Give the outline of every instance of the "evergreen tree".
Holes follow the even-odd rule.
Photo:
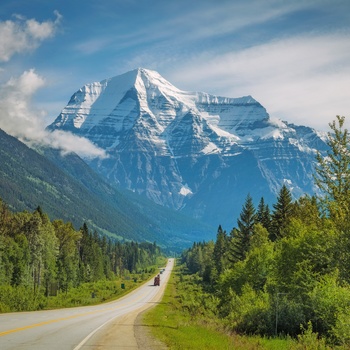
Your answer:
[[[319,205],[315,196],[309,197],[311,196],[306,195],[299,198],[293,205],[292,214],[293,218],[298,219],[308,226],[319,226],[322,224],[321,215],[319,208]]]
[[[202,271],[201,271],[203,279],[203,282],[207,283],[212,284],[214,283],[217,276],[214,272],[215,271],[213,258],[215,245],[213,241],[210,241],[204,245],[203,252],[203,260]],[[224,263],[222,267],[223,269],[224,265]],[[225,236],[226,234],[224,230]],[[227,237],[226,235],[226,239],[227,241]]]
[[[350,210],[350,143],[348,130],[344,129],[345,117],[337,116],[335,121],[329,124],[332,132],[328,132],[328,141],[327,143],[330,148],[326,157],[322,157],[320,153],[317,154],[316,159],[318,163],[316,169],[315,184],[325,193],[325,197],[321,201],[325,206],[332,219],[339,225],[347,224]]]
[[[324,192],[325,196],[320,199],[321,204],[338,229],[341,234],[337,248],[338,263],[341,276],[349,283],[350,279],[350,223],[349,219],[350,209],[350,138],[348,130],[344,128],[345,122],[345,117],[337,116],[335,121],[329,124],[332,132],[328,132],[328,143],[329,149],[326,157],[322,157],[319,152],[316,158],[318,162],[316,169],[315,184]]]
[[[257,209],[257,222],[259,223],[269,232],[271,228],[271,216],[269,207],[265,202],[263,197],[262,196]]]
[[[271,228],[270,239],[273,241],[283,237],[285,234],[285,230],[291,217],[293,206],[291,193],[290,192],[286,185],[283,185],[280,191],[277,199],[277,203],[273,205],[274,210],[272,215]]]
[[[241,212],[238,221],[237,219],[238,228],[233,229],[231,232],[231,236],[230,253],[229,260],[234,263],[240,260],[244,260],[246,254],[249,250],[250,243],[250,239],[253,234],[254,230],[254,226],[257,222],[257,218],[256,211],[253,204],[252,198],[249,193]]]
[[[61,220],[56,220],[52,223],[55,229],[56,238],[57,237],[59,242],[59,246],[57,260],[57,275],[58,289],[67,292],[70,286],[75,286],[78,282],[78,275],[79,257],[77,248],[79,240],[81,239],[81,232],[75,230],[71,222],[65,223]]]
[[[225,254],[227,250],[227,246],[228,240],[227,235],[225,230],[224,232],[220,224],[217,233],[215,245],[214,244],[213,258],[216,270],[219,275],[223,271]]]
[[[37,292],[42,284],[44,284],[47,293],[52,282],[56,274],[56,259],[58,251],[58,243],[54,229],[47,215],[43,213],[39,206],[38,208],[30,217],[28,221],[24,224],[23,229],[25,235],[28,241],[30,258],[29,261],[29,268],[32,278],[34,291]]]
[[[12,215],[11,214],[10,210],[9,210],[7,205],[3,202],[1,198],[0,199],[0,236],[4,235],[10,230],[11,220]]]
[[[203,244],[198,242],[194,242],[191,249],[190,253],[187,258],[187,265],[191,273],[196,273],[201,271],[203,263],[202,245]]]
[[[125,258],[124,253],[125,249],[125,245],[122,245],[120,241],[118,241],[115,246],[115,261],[114,272],[120,276],[121,276],[124,274],[125,266]]]

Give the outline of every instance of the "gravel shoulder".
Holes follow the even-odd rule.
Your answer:
[[[119,317],[112,321],[90,340],[82,349],[107,350],[135,349],[150,350],[164,350],[168,348],[165,345],[156,339],[152,337],[149,327],[142,325],[142,318],[143,314],[149,307],[141,312],[140,310],[121,317]]]
[[[136,318],[134,325],[134,332],[136,340],[138,345],[138,349],[151,350],[155,349],[160,350],[165,350],[169,348],[165,345],[165,344],[160,341],[156,339],[151,335],[151,331],[149,326],[145,326],[142,321],[143,319],[143,314],[148,310],[144,310],[146,311],[141,312]]]

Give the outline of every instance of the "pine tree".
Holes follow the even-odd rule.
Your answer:
[[[293,218],[299,219],[303,223],[308,226],[321,226],[322,224],[321,215],[320,211],[319,204],[316,197],[314,196],[311,197],[306,195],[299,198],[293,205],[293,212],[292,214]]]
[[[240,260],[244,260],[246,254],[249,250],[250,244],[250,239],[253,234],[254,230],[254,226],[257,222],[257,218],[256,211],[253,204],[252,198],[249,193],[241,212],[238,221],[237,219],[238,228],[234,228],[231,232],[231,236],[230,253],[229,260],[234,263]]]
[[[223,270],[224,262],[224,257],[227,250],[227,235],[225,230],[224,232],[221,226],[222,225],[219,225],[215,244],[213,254],[213,258],[216,270],[219,275]]]
[[[285,235],[285,229],[288,224],[289,220],[291,216],[293,207],[292,200],[292,196],[288,188],[284,184],[280,191],[277,199],[277,203],[273,205],[274,210],[272,216],[270,238],[273,242],[274,241],[281,238]]]
[[[329,124],[332,132],[328,132],[328,143],[329,149],[325,158],[319,152],[316,157],[318,163],[316,167],[315,183],[326,195],[320,199],[321,204],[340,232],[342,233],[338,241],[337,254],[340,274],[349,284],[350,278],[350,223],[349,219],[350,209],[350,139],[348,130],[344,128],[345,122],[345,117],[336,116],[336,120]]]
[[[257,209],[257,222],[259,223],[269,232],[271,228],[271,216],[269,207],[265,202],[263,197],[262,196]]]
[[[315,184],[325,193],[325,197],[321,200],[332,218],[339,224],[347,222],[350,210],[350,142],[348,130],[344,129],[345,117],[336,116],[337,120],[329,124],[332,132],[328,132],[328,141],[327,143],[330,148],[326,157],[322,157],[320,153],[317,154],[316,159],[318,163],[316,169]]]
[[[79,257],[79,253],[77,249],[77,245],[81,238],[81,232],[75,230],[71,222],[65,223],[61,220],[55,220],[53,224],[55,231],[56,236],[59,242],[57,261],[57,269],[58,267],[57,275],[58,289],[67,292],[70,286],[75,286],[78,282],[78,275]]]

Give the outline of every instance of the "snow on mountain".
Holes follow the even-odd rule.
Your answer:
[[[258,201],[262,195],[270,203],[284,182],[296,197],[314,191],[312,175],[316,151],[325,149],[324,135],[304,126],[296,126],[270,117],[264,107],[251,96],[236,98],[219,97],[202,92],[189,92],[179,90],[155,71],[139,68],[119,76],[86,85],[74,94],[68,104],[48,129],[62,129],[84,136],[106,151],[110,157],[103,160],[95,159],[89,163],[110,181],[138,193],[143,194],[160,204],[183,211],[214,225],[224,224],[233,226],[248,192]]]

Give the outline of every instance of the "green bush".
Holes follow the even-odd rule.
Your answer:
[[[302,325],[301,328],[301,334],[298,335],[298,342],[291,347],[291,350],[325,350],[330,349],[326,344],[324,339],[320,339],[318,335],[318,333],[314,333],[311,321],[309,321],[306,329]]]
[[[349,313],[346,313],[350,305],[350,290],[348,286],[340,286],[338,280],[338,273],[324,276],[309,294],[311,306],[314,314],[314,319],[313,324],[318,326],[316,328],[317,332],[328,335],[334,342],[349,344],[350,335],[349,318]]]
[[[271,329],[271,318],[269,298],[268,294],[264,292],[257,292],[249,285],[247,284],[243,286],[241,296],[231,290],[230,295],[230,300],[227,300],[226,305],[226,312],[229,312],[225,319],[225,321],[232,331],[250,334],[263,334],[270,333]]]
[[[22,286],[16,286],[2,285],[0,288],[0,311],[3,312],[26,311],[30,311],[43,309],[47,306],[47,301],[43,294],[38,292],[35,293],[33,289],[28,287]]]

